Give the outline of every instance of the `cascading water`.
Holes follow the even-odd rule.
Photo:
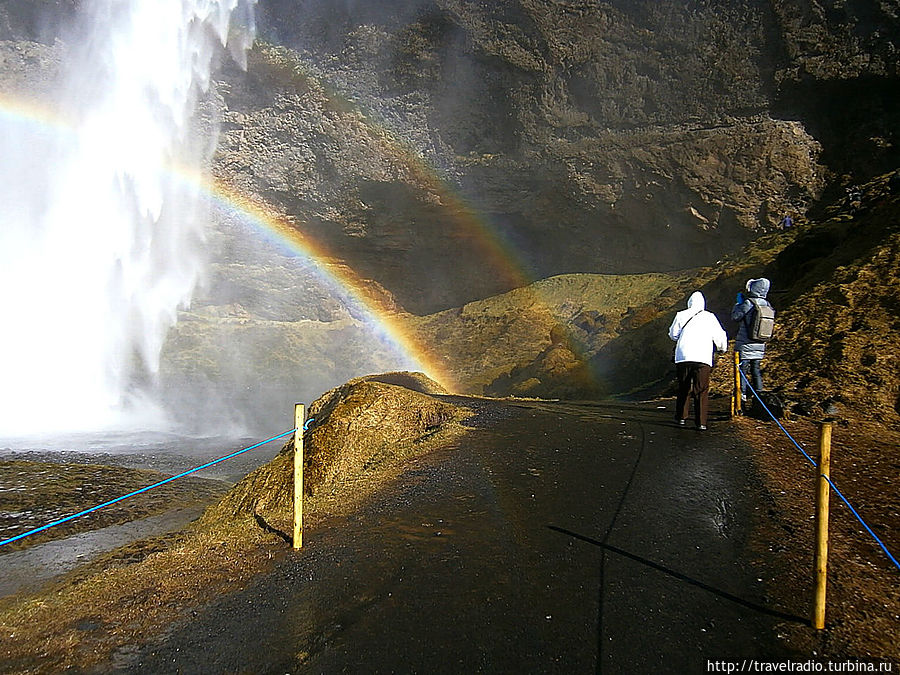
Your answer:
[[[94,0],[81,6],[86,19],[75,46],[66,51],[65,83],[55,100],[51,120],[36,127],[1,117],[0,158],[0,308],[3,318],[0,338],[0,433],[93,430],[162,424],[157,408],[146,398],[158,369],[161,346],[179,308],[187,304],[202,270],[203,204],[189,175],[204,168],[213,145],[195,109],[198,100],[207,89],[215,62],[226,48],[239,61],[253,41],[253,0]]]

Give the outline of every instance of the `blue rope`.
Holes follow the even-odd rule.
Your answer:
[[[784,433],[793,443],[798,449],[814,467],[818,466],[816,461],[804,450],[783,426],[765,404],[753,388],[743,371],[739,367],[739,372],[744,381],[757,400]]]
[[[819,475],[827,481],[831,487],[873,538],[897,568],[900,570],[900,563],[891,553],[886,546],[850,503],[829,477],[824,474]],[[781,424],[765,404],[749,382],[745,374],[739,368],[739,373],[749,389],[763,407],[785,434],[812,464],[812,465],[818,469],[818,463],[813,460]]]
[[[881,540],[866,523],[828,476],[821,474],[840,498],[847,506],[869,533],[875,540],[898,569],[900,569],[900,563],[890,552]]]
[[[270,442],[284,437],[294,433],[296,429],[291,430],[220,458],[209,462],[203,465],[168,478],[151,485],[74,514],[49,523],[37,528],[5,540],[0,541],[0,546],[13,542],[48,529],[126,499],[137,495],[167,483],[209,467],[221,462],[257,448]]]

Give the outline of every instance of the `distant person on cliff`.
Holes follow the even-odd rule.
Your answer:
[[[727,350],[727,335],[715,315],[705,309],[705,299],[701,291],[695,291],[689,298],[686,309],[677,313],[669,329],[669,337],[676,342],[675,357],[677,383],[676,420],[679,425],[685,425],[692,399],[694,406],[694,417],[697,428],[702,431],[707,429],[709,383],[715,349],[723,352]]]
[[[764,391],[760,363],[765,354],[766,342],[771,336],[774,323],[774,310],[766,298],[770,288],[770,282],[767,278],[749,279],[745,287],[746,293],[738,293],[731,315],[732,319],[738,322],[738,330],[736,338],[735,349],[740,355],[740,369],[743,374],[741,381],[741,396],[743,402],[747,402],[749,393],[748,380],[756,392]]]

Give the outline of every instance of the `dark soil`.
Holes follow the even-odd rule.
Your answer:
[[[830,497],[828,581],[825,630],[815,634],[792,626],[787,630],[790,641],[806,653],[835,658],[880,658],[900,665],[900,572],[833,490]],[[801,596],[812,607],[814,576],[815,488],[818,472],[774,422],[740,418],[734,421],[739,432],[755,448],[753,459],[767,485],[765,536],[769,544],[757,554],[778,560],[787,575],[778,587],[783,598]],[[900,549],[900,496],[895,484],[900,471],[895,450],[900,446],[900,436],[870,422],[841,420],[833,428],[830,478],[896,558]],[[782,425],[814,461],[818,462],[819,425],[804,417],[781,421]]]

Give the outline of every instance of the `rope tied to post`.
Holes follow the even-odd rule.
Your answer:
[[[852,513],[887,556],[896,568],[900,571],[900,563],[883,542],[872,529],[830,478],[830,477],[820,472],[819,476],[828,482],[830,486]],[[818,470],[818,464],[789,433],[765,404],[752,386],[744,373],[739,370],[740,376],[758,402],[786,436],[813,466]]]

